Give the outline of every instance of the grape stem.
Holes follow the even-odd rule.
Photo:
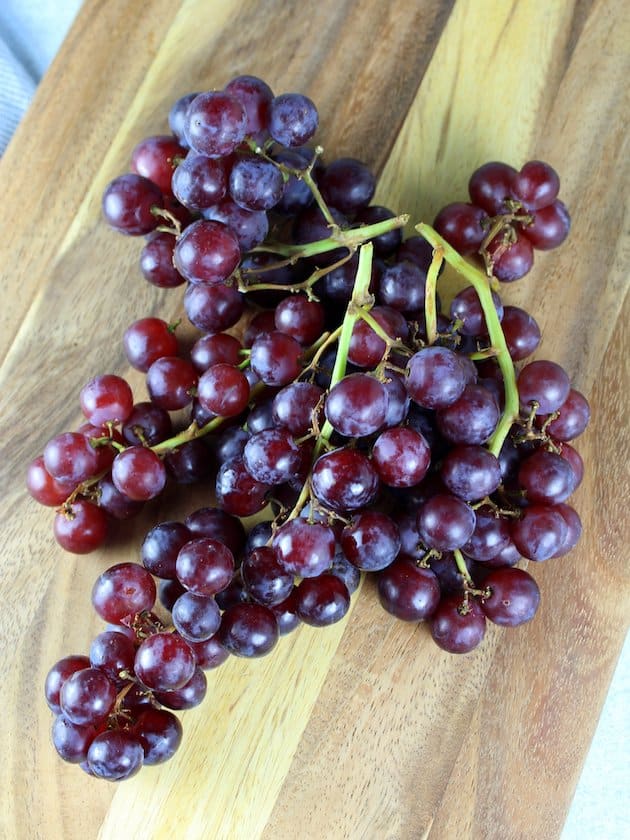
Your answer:
[[[444,251],[440,246],[434,247],[432,260],[427,273],[425,289],[425,316],[427,339],[427,345],[433,345],[437,339],[437,316],[436,293],[437,281],[444,258]]]
[[[348,305],[338,336],[338,346],[330,382],[329,389],[339,382],[345,374],[350,343],[355,323],[361,316],[361,312],[365,312],[366,308],[373,305],[374,300],[369,291],[372,269],[372,259],[373,245],[369,242],[360,247],[358,265],[351,301]],[[334,431],[330,423],[327,419],[322,426],[314,447],[312,463],[315,463]],[[304,483],[302,490],[291,512],[285,520],[287,522],[297,517],[311,495],[312,496],[310,480]]]
[[[493,347],[489,347],[468,354],[468,358],[469,358],[473,361],[481,361],[496,358],[497,354],[497,349]]]
[[[221,416],[217,416],[201,427],[194,420],[188,427],[178,434],[151,447],[152,451],[158,454],[172,450],[182,445],[198,438],[202,437],[218,428],[224,423],[227,418]],[[250,396],[254,398],[265,389],[264,384],[259,382],[251,388]]]
[[[282,173],[286,180],[288,177],[293,176],[303,181],[307,185],[328,225],[333,231],[338,230],[338,226],[333,217],[324,199],[312,174],[313,169],[317,160],[323,153],[324,149],[320,146],[315,147],[313,156],[311,161],[304,170],[290,167],[285,164],[275,160],[266,153],[267,150],[261,147],[253,140],[249,139],[248,141],[250,148],[255,154],[271,163]]]
[[[323,147],[317,146],[312,160],[306,170],[293,172],[297,177],[302,179],[309,188],[322,214],[333,232],[339,230],[338,226],[333,217],[324,199],[312,174],[313,169],[317,158],[323,154]]]
[[[470,612],[469,598],[472,596],[486,598],[490,596],[490,591],[488,588],[482,589],[477,588],[473,579],[468,570],[462,553],[459,549],[455,549],[453,553],[458,570],[464,579],[464,600],[459,610],[460,614],[464,615]]]
[[[386,345],[385,358],[393,350],[398,350],[404,353],[411,355],[412,351],[398,339],[392,339],[364,305],[356,308],[356,313],[360,319],[364,320]]]
[[[151,214],[159,218],[163,218],[171,223],[172,228],[165,226],[159,226],[156,231],[169,233],[178,237],[181,235],[181,222],[169,211],[154,205],[151,209]]]
[[[279,243],[271,243],[251,249],[250,253],[269,252],[293,258],[292,262],[296,262],[300,258],[316,256],[330,251],[340,247],[345,247],[352,251],[356,250],[359,246],[380,235],[405,226],[409,220],[409,214],[404,214],[380,221],[373,224],[345,230],[338,229],[328,238],[309,243],[294,245]]]
[[[470,588],[471,589],[475,587],[474,581],[471,576],[466,565],[462,552],[458,548],[453,551],[454,558],[459,572],[464,579],[466,588]]]
[[[250,273],[262,273],[291,264],[294,260],[284,260],[274,264],[255,268],[242,270],[238,279],[238,290],[245,294],[258,291],[269,290],[276,291],[280,290],[295,293],[305,291],[309,299],[313,300],[317,299],[312,291],[312,286],[322,277],[345,264],[353,256],[351,251],[340,259],[329,266],[317,269],[305,280],[295,284],[288,285],[282,285],[271,283],[248,283],[244,276]]]
[[[433,247],[442,249],[445,261],[461,275],[474,287],[483,310],[491,345],[496,352],[496,359],[502,373],[505,395],[505,407],[495,430],[487,443],[487,447],[491,453],[498,457],[499,453],[513,423],[519,419],[519,400],[514,367],[494,304],[490,286],[490,279],[481,271],[469,263],[427,224],[420,224],[415,228]]]
[[[522,212],[522,205],[518,202],[509,200],[507,204],[510,212],[490,218],[487,222],[488,231],[478,250],[484,260],[487,276],[492,277],[494,264],[510,245],[516,241],[516,232],[513,226],[514,221],[529,226],[533,221],[533,215]],[[495,254],[491,257],[488,251],[489,244],[503,231],[503,241],[497,249]]]

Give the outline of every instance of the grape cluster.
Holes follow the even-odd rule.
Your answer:
[[[162,288],[186,284],[184,311],[200,334],[187,355],[179,345],[175,326],[155,317],[136,319],[124,333],[124,350],[131,366],[145,374],[148,399],[135,402],[129,383],[114,374],[97,375],[80,392],[83,427],[54,437],[28,468],[27,487],[38,502],[55,507],[54,535],[65,549],[81,554],[101,546],[115,521],[129,518],[162,493],[167,482],[214,482],[216,503],[191,513],[184,522],[163,521],[145,535],[139,564],[128,562],[108,568],[93,585],[92,606],[109,627],[93,641],[89,656],[66,656],[51,669],[46,682],[46,700],[56,714],[52,740],[61,757],[104,779],[120,780],[174,755],[183,733],[174,711],[198,706],[206,693],[206,672],[231,656],[262,657],[301,622],[320,628],[343,619],[363,573],[373,573],[383,609],[404,621],[426,621],[437,645],[455,654],[471,651],[483,640],[487,621],[514,627],[533,618],[541,597],[534,577],[516,565],[523,558],[539,562],[566,554],[581,536],[580,518],[567,501],[582,479],[582,460],[570,443],[586,429],[590,406],[558,364],[540,359],[514,369],[537,349],[542,336],[534,318],[519,307],[503,305],[492,280],[461,257],[480,247],[479,231],[507,237],[488,264],[501,279],[501,261],[517,246],[499,223],[520,235],[541,228],[539,243],[551,241],[537,215],[559,204],[550,166],[530,162],[519,172],[495,163],[476,172],[471,182],[472,210],[443,210],[434,229],[419,224],[419,236],[402,239],[405,217],[371,203],[376,180],[366,165],[349,157],[322,164],[320,147],[306,148],[319,123],[314,103],[298,93],[275,96],[262,80],[247,75],[232,80],[223,91],[187,95],[176,102],[168,118],[173,135],[147,138],[132,153],[132,173],[116,178],[105,190],[102,209],[109,224],[123,233],[148,236],[139,261],[146,280]],[[444,260],[468,282],[444,310],[435,290]],[[474,236],[459,224],[467,212],[477,219]]]
[[[570,216],[564,203],[558,199],[560,180],[555,170],[545,162],[534,160],[526,163],[519,171],[502,162],[491,162],[483,165],[474,172],[469,181],[470,203],[456,202],[443,207],[434,222],[434,229],[461,254],[477,254],[482,258],[489,274],[504,282],[511,282],[521,278],[531,270],[534,260],[534,250],[550,251],[562,244],[570,231]]]

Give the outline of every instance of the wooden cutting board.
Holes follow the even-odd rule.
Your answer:
[[[628,241],[623,209],[628,190],[627,98],[629,21],[624,0],[458,0],[281,2],[277,0],[151,0],[88,0],[1,163],[3,293],[0,370],[3,513],[0,644],[4,720],[0,728],[1,838],[228,838],[232,840],[311,838],[555,838],[561,829],[628,625],[627,409],[628,363],[626,282]],[[142,534],[158,520],[182,515],[207,501],[207,490],[172,492],[97,554],[74,558],[55,546],[49,512],[32,502],[22,486],[25,467],[50,437],[79,423],[78,390],[91,375],[105,371],[128,374],[120,337],[131,320],[154,313],[169,319],[180,309],[181,290],[168,293],[149,287],[137,272],[138,242],[112,234],[100,219],[100,195],[108,180],[127,169],[131,148],[144,136],[165,131],[168,106],[183,92],[221,86],[238,73],[263,76],[277,92],[299,90],[315,99],[321,114],[320,140],[330,156],[357,155],[380,171],[379,201],[429,223],[442,204],[464,199],[468,174],[485,160],[502,159],[518,166],[534,156],[548,160],[562,173],[562,196],[575,218],[570,241],[559,251],[540,256],[529,278],[505,290],[504,299],[531,309],[544,331],[539,355],[562,363],[593,403],[594,422],[578,446],[588,466],[585,481],[575,497],[586,535],[570,556],[534,568],[544,599],[534,623],[513,632],[492,629],[480,650],[465,657],[448,656],[433,645],[425,628],[399,623],[383,612],[367,582],[344,623],[325,630],[302,629],[283,641],[268,658],[251,662],[234,659],[209,676],[209,693],[202,707],[184,714],[185,742],[175,760],[118,786],[95,781],[57,759],[49,740],[51,717],[41,694],[45,673],[60,656],[85,650],[101,626],[92,613],[88,595],[98,572],[115,562],[137,559]]]

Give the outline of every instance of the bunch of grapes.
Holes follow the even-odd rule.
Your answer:
[[[175,326],[155,317],[136,320],[124,334],[124,349],[132,367],[145,373],[148,399],[136,402],[126,380],[110,373],[93,378],[80,393],[85,425],[54,437],[29,467],[27,487],[37,501],[57,508],[53,532],[64,549],[82,554],[101,546],[115,522],[135,515],[170,482],[214,482],[214,500],[182,521],[160,522],[145,536],[140,563],[121,563],[106,570],[95,583],[91,603],[109,627],[93,641],[89,655],[61,659],[48,674],[45,697],[54,713],[53,742],[61,757],[104,779],[119,780],[171,757],[181,742],[182,727],[173,712],[198,706],[206,692],[206,674],[231,656],[262,657],[301,622],[321,628],[343,619],[363,574],[374,574],[383,609],[406,622],[426,621],[437,645],[455,654],[471,651],[483,640],[487,621],[511,628],[532,619],[541,597],[534,577],[517,565],[522,558],[539,562],[566,554],[580,538],[581,520],[567,500],[582,480],[583,463],[570,442],[586,429],[590,408],[560,365],[542,359],[514,368],[536,350],[541,338],[537,323],[525,310],[501,303],[496,281],[462,258],[474,240],[499,280],[524,234],[550,244],[550,208],[558,208],[556,174],[543,162],[529,162],[519,173],[499,163],[481,167],[470,182],[473,205],[452,205],[404,242],[400,231],[408,218],[371,204],[376,178],[362,162],[348,157],[322,164],[320,147],[306,148],[319,123],[314,103],[298,93],[275,97],[263,80],[243,75],[222,90],[184,96],[170,110],[171,135],[147,138],[132,153],[132,173],[116,178],[104,191],[103,215],[117,231],[148,237],[139,261],[146,280],[162,288],[186,284],[183,308],[199,335],[188,355],[180,349]],[[444,260],[467,282],[444,312],[435,289]],[[478,231],[459,222],[474,210]]]
[[[558,198],[560,180],[554,169],[543,161],[529,161],[519,171],[502,162],[489,162],[475,171],[469,180],[469,192],[471,203],[455,202],[443,208],[434,221],[435,230],[461,254],[475,254],[482,258],[488,274],[504,282],[517,281],[530,271],[533,265],[535,249],[544,251],[556,248],[567,238],[570,228],[570,217],[566,207]]]

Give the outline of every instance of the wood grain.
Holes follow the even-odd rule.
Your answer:
[[[557,2],[475,0],[399,2],[294,2],[239,0],[150,3],[88,0],[0,166],[0,181],[11,232],[0,243],[5,296],[0,337],[0,425],[4,503],[0,628],[0,675],[3,679],[6,719],[0,733],[2,788],[11,793],[0,817],[1,838],[171,837],[280,838],[556,837],[560,831],[627,626],[628,590],[622,561],[629,528],[619,513],[627,484],[628,436],[623,397],[628,385],[626,311],[628,236],[623,197],[628,190],[627,98],[629,22],[621,0]],[[378,607],[369,581],[343,624],[322,632],[302,629],[261,662],[231,661],[211,676],[205,706],[184,715],[186,742],[177,758],[114,789],[60,763],[49,743],[50,716],[40,692],[49,665],[67,652],[85,650],[99,626],[88,604],[91,585],[101,568],[134,557],[144,531],[161,518],[180,516],[208,500],[207,489],[170,492],[104,550],[83,559],[66,556],[52,541],[49,515],[27,498],[21,482],[25,466],[51,435],[80,422],[76,394],[83,381],[101,370],[129,374],[119,338],[130,320],[150,313],[170,318],[180,310],[179,295],[151,289],[137,277],[138,243],[104,230],[98,205],[104,184],[125,168],[135,141],[163,129],[171,101],[188,90],[220,86],[240,71],[260,74],[277,90],[303,90],[317,102],[322,118],[321,139],[330,153],[359,156],[381,171],[378,200],[429,221],[441,204],[464,197],[467,176],[476,165],[493,157],[519,164],[533,155],[547,159],[563,173],[562,195],[575,217],[571,240],[561,251],[540,256],[530,278],[506,290],[506,298],[535,312],[546,336],[539,355],[560,361],[596,407],[594,427],[578,445],[590,467],[576,500],[587,535],[570,557],[534,570],[543,592],[541,613],[532,625],[504,635],[494,627],[482,649],[467,657],[448,657],[432,645],[425,628],[397,623]],[[141,376],[130,377],[142,393]]]

